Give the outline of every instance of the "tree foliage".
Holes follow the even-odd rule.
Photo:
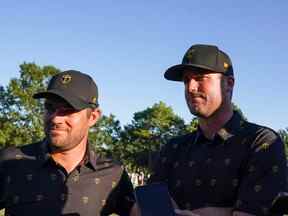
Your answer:
[[[120,135],[122,130],[120,125],[120,121],[116,119],[114,115],[110,114],[109,116],[102,116],[100,120],[90,129],[89,136],[90,143],[98,153],[114,157],[115,158],[119,158],[118,151],[118,146],[120,143]]]
[[[285,129],[279,130],[278,132],[284,143],[286,154],[287,158],[288,156],[288,127]]]
[[[147,168],[151,167],[152,161],[155,154],[160,148],[160,146],[173,136],[181,134],[186,132],[185,124],[183,120],[173,112],[172,108],[167,106],[164,102],[159,102],[148,108],[142,111],[134,113],[134,115],[131,123],[125,126],[123,131],[121,135],[122,152],[123,154],[119,156],[124,159],[126,163],[130,165],[130,169],[137,171],[147,171]]]
[[[48,66],[40,67],[33,63],[24,63],[20,65],[20,78],[15,78],[11,79],[7,87],[0,86],[0,146],[17,145],[34,142],[43,136],[42,123],[42,119],[41,115],[42,111],[42,107],[39,101],[33,99],[32,95],[40,90],[44,90],[47,84],[47,81],[50,76],[55,74],[59,71],[54,66]]]

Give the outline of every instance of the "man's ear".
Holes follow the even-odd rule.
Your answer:
[[[96,109],[92,109],[91,112],[89,119],[89,127],[91,127],[95,124],[96,124],[97,121],[101,118],[102,114],[102,112],[100,108],[94,108]]]
[[[233,90],[235,81],[233,76],[228,76],[226,79],[226,87],[229,92],[232,92]]]

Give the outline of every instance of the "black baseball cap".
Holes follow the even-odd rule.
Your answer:
[[[49,82],[48,86],[46,91],[40,92],[33,95],[33,98],[37,99],[42,98],[48,98],[59,97],[63,99],[72,106],[75,110],[81,110],[89,107],[94,108],[98,107],[98,89],[96,84],[90,76],[79,71],[72,70],[68,70],[59,73],[53,76]]]
[[[185,54],[182,61],[182,64],[175,65],[167,69],[164,75],[165,79],[176,81],[182,81],[183,73],[184,70],[191,69],[195,70],[200,73],[209,70],[215,72],[222,73],[226,75],[233,75],[233,70],[232,63],[228,55],[217,47],[218,46],[201,44],[197,44],[190,47]]]

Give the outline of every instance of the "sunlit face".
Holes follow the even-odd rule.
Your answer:
[[[93,115],[94,110],[92,112],[87,109],[79,110],[81,111],[76,110],[63,100],[55,99],[46,99],[45,103],[44,126],[45,133],[47,138],[50,145],[57,150],[63,151],[68,150],[73,148],[83,141],[87,142],[88,133],[89,129],[97,120],[100,116]]]
[[[214,113],[222,107],[227,105],[227,102],[230,101],[230,97],[227,93],[227,85],[225,84],[225,80],[227,77],[220,73],[214,73],[210,71],[200,72],[189,70],[189,71],[185,71],[183,75],[183,79],[185,87],[185,95],[186,101],[190,111],[192,114],[202,118],[207,118],[211,117]]]

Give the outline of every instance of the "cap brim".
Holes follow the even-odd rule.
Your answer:
[[[59,97],[66,101],[69,104],[75,109],[77,110],[81,110],[90,107],[89,104],[88,104],[84,102],[80,99],[73,97],[72,96],[56,90],[51,89],[51,90],[46,91],[37,93],[33,95],[33,98],[37,99],[44,98]]]
[[[201,71],[201,69],[204,69],[217,72],[222,73],[222,71],[215,71],[215,69],[209,67],[204,65],[192,64],[181,64],[173,66],[169,68],[168,68],[164,74],[164,76],[167,80],[178,81],[183,81],[183,72],[186,70],[195,70],[195,72],[199,72],[197,70]]]

